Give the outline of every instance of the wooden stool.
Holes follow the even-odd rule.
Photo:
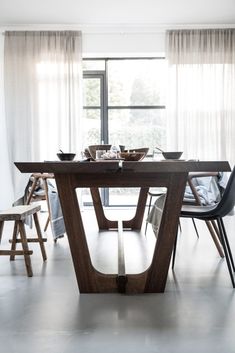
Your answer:
[[[0,243],[1,243],[3,228],[5,221],[14,221],[14,227],[12,240],[10,240],[11,246],[11,250],[0,250],[0,255],[10,255],[10,260],[14,260],[16,255],[23,255],[24,257],[27,273],[29,277],[33,276],[30,254],[31,256],[34,252],[28,248],[28,242],[39,242],[43,259],[45,261],[47,258],[44,243],[47,239],[42,237],[42,235],[38,218],[37,212],[40,211],[41,207],[40,205],[24,205],[20,206],[13,207],[5,211],[0,211]],[[37,233],[37,238],[27,238],[24,224],[25,218],[33,214],[33,217]],[[22,250],[16,250],[16,244],[21,242],[22,246]],[[21,238],[17,239],[18,232]]]

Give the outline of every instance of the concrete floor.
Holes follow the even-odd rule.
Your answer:
[[[47,248],[48,259],[46,263],[42,262],[39,250],[35,244],[31,246],[34,250],[32,257],[34,276],[29,279],[25,274],[24,262],[20,256],[13,263],[6,257],[0,257],[0,353],[40,353],[44,352],[57,353],[121,353],[172,353],[211,353],[235,353],[235,292],[232,288],[225,261],[220,259],[203,222],[197,222],[201,238],[197,238],[190,220],[182,220],[182,232],[179,237],[175,271],[170,270],[166,290],[163,294],[128,295],[112,294],[79,294],[66,237],[54,244],[49,230]],[[92,261],[99,270],[112,273],[117,270],[117,232],[98,232],[93,210],[83,210],[83,216],[86,230],[89,230],[88,242],[92,253]],[[155,239],[149,226],[146,238],[143,233],[125,232],[125,251],[128,273],[140,272],[147,267],[151,259]],[[228,217],[225,221],[234,254],[235,252],[235,217]],[[9,223],[5,228],[1,248],[6,247],[11,228]],[[109,211],[110,217],[115,217],[116,211]],[[42,212],[41,219],[43,225],[46,216]],[[126,210],[122,213],[126,218]]]

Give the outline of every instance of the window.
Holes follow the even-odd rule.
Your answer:
[[[83,134],[86,146],[93,144],[100,144],[102,140],[105,143],[125,145],[126,149],[145,147],[149,147],[150,155],[156,145],[160,146],[164,149],[166,142],[165,105],[165,62],[164,58],[110,58],[108,59],[84,59],[83,64],[84,89],[83,106],[84,107],[83,122],[84,129]],[[109,189],[109,193],[105,195],[104,204],[111,205],[125,204],[125,200],[121,191],[117,189]],[[133,203],[132,199],[137,197],[137,194],[131,190],[127,203]]]

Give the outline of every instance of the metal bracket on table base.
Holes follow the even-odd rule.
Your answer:
[[[128,281],[128,280],[126,275],[118,275],[116,279],[117,280],[118,292],[121,293],[126,293],[126,285]]]
[[[117,279],[118,291],[121,293],[125,293],[126,291],[127,278],[125,270],[125,261],[124,248],[123,229],[123,223],[120,219],[118,222],[118,274]]]

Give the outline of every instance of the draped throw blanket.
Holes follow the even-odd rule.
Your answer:
[[[228,179],[226,173],[220,173],[215,177],[207,177],[193,178],[192,181],[199,197],[202,205],[213,205],[220,201],[222,195],[227,183]],[[155,235],[157,236],[159,229],[163,212],[166,195],[164,193],[156,200],[148,216],[146,221],[151,224]],[[183,202],[188,203],[195,203],[196,201],[192,192],[189,186],[186,186]]]
[[[50,223],[53,239],[56,240],[59,238],[63,237],[65,232],[66,232],[60,202],[58,193],[56,188],[54,184],[52,184],[48,179],[47,181],[48,197],[50,212]],[[44,186],[41,179],[39,179],[39,183],[34,193],[35,196],[45,196],[45,191]]]
[[[51,218],[50,220],[53,239],[56,240],[59,238],[63,237],[65,232],[66,232],[60,203],[58,193],[56,189],[53,185],[48,182],[48,193],[49,203]]]

